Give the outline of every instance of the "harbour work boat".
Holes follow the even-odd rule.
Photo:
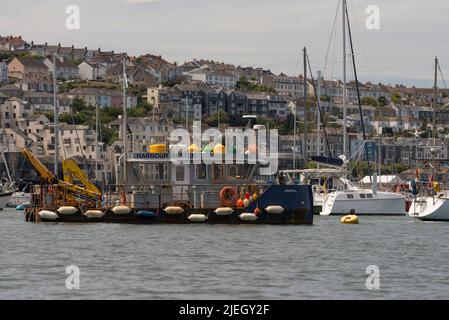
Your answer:
[[[22,150],[25,156],[48,184],[32,186],[32,195],[31,206],[25,210],[27,221],[86,222],[107,222],[145,224],[169,223],[282,224],[313,224],[313,201],[311,185],[293,185],[267,184],[256,180],[257,169],[264,164],[260,161],[255,164],[203,164],[174,164],[165,150],[158,147],[156,152],[131,152],[128,157],[127,174],[128,185],[111,185],[105,193],[98,192],[83,173],[73,162],[71,168],[83,185],[75,185],[73,180],[60,181],[33,156],[29,150]],[[65,165],[62,170],[68,170]]]
[[[26,220],[36,222],[100,222],[144,224],[165,223],[188,224],[193,223],[258,224],[304,224],[309,225],[313,223],[313,199],[310,185],[269,184],[257,178],[262,168],[271,167],[270,162],[274,155],[270,150],[270,155],[260,156],[256,153],[260,141],[263,146],[267,141],[258,140],[260,135],[254,136],[255,143],[248,144],[246,150],[235,150],[233,146],[209,141],[204,146],[202,136],[196,140],[192,125],[192,135],[188,132],[188,120],[186,115],[186,126],[183,135],[188,140],[192,136],[194,143],[188,146],[184,144],[184,150],[177,151],[182,144],[171,145],[167,143],[152,144],[148,146],[145,142],[132,138],[128,147],[126,88],[126,57],[123,57],[123,94],[122,153],[117,162],[116,184],[108,185],[103,193],[71,159],[62,160],[63,180],[58,179],[58,138],[55,139],[55,168],[52,174],[28,149],[21,150],[24,156],[41,176],[42,184],[31,186],[31,205],[25,209]],[[54,106],[55,130],[57,127],[57,105]],[[223,140],[223,136],[219,131],[216,137],[209,137]],[[258,127],[254,127],[253,133]]]

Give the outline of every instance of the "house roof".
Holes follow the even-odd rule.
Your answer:
[[[20,57],[16,57],[12,60],[16,59],[23,65],[26,67],[31,67],[36,68],[47,69],[47,67],[43,62],[43,60],[38,58]]]

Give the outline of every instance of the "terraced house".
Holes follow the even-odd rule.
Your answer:
[[[49,79],[49,72],[48,68],[41,59],[37,58],[21,57],[15,57],[8,63],[8,71],[9,77],[13,79],[24,80],[45,80]]]

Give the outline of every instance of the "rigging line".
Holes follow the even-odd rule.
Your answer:
[[[438,62],[438,68],[440,73],[441,79],[445,88],[446,90],[447,88],[446,83],[444,78],[443,75],[440,64]]]
[[[317,109],[319,113],[322,124],[324,137],[325,138],[326,148],[330,157],[332,157],[332,153],[331,153],[328,141],[326,129],[325,125],[323,120],[324,120],[320,104],[320,102],[317,98]],[[312,70],[309,59],[308,55],[306,55],[306,57],[307,63],[309,68],[310,76],[314,90],[315,96],[317,96],[317,92],[315,82],[313,75]],[[317,147],[320,148],[320,146]]]
[[[363,117],[360,94],[359,85],[357,74],[353,44],[352,37],[351,27],[348,12],[347,6],[346,5],[345,12],[346,10],[347,22],[349,39],[352,59],[354,75],[356,86],[358,104],[360,116],[360,118],[362,126],[363,140],[366,141],[366,135]],[[365,146],[365,152],[367,160],[368,169],[368,173],[370,177],[371,182],[372,184],[370,165],[368,149]],[[346,118],[342,120],[346,121]]]
[[[336,25],[339,9],[341,0],[339,0],[337,4],[337,7],[336,11],[332,28],[331,33],[328,44],[325,58],[323,70],[323,75],[325,71],[327,66],[328,57],[333,37],[335,40],[334,34],[336,29]]]
[[[372,81],[373,81],[371,69],[366,53],[365,47],[363,39],[359,25],[360,25],[356,14],[354,14],[355,19],[355,23],[357,32],[359,38],[362,51],[362,54],[365,61],[367,70],[369,75],[369,80]],[[354,3],[354,1],[350,1],[352,8],[353,12],[357,12]]]
[[[335,37],[334,38],[333,47],[334,51],[332,63],[331,75],[331,79],[332,81],[335,77],[336,78],[334,74],[337,57],[337,54],[335,52],[337,45],[336,45],[338,30],[337,28],[337,32]]]
[[[87,161],[87,160],[84,154],[83,149],[83,148],[80,143],[80,140],[77,127],[75,123],[74,117],[73,115],[73,111],[72,109],[71,117],[72,121],[72,125],[74,125],[75,129],[75,133],[76,137],[78,140],[78,144],[80,148],[81,154],[84,161],[85,169],[86,170],[88,170]]]

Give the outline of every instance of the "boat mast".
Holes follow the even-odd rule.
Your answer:
[[[434,77],[434,97],[432,105],[433,113],[433,122],[432,126],[433,134],[433,141],[434,147],[436,144],[436,112],[435,107],[437,100],[437,89],[438,91],[437,84],[437,79],[438,61],[438,57],[435,57]]]
[[[123,168],[123,192],[127,193],[126,192],[127,178],[127,113],[126,92],[127,83],[126,74],[126,54],[124,54],[123,57],[123,129],[122,127],[123,141],[124,156],[123,161],[124,159]]]
[[[58,178],[58,174],[59,168],[58,164],[59,160],[59,126],[57,99],[57,92],[56,69],[56,54],[54,54],[53,57],[53,92],[54,114],[54,138],[55,142],[54,143],[55,147],[54,154],[54,174],[56,178],[57,180]]]
[[[303,148],[304,164],[305,168],[307,168],[308,158],[308,143],[307,138],[308,132],[307,120],[308,122],[307,103],[307,51],[306,47],[304,47],[303,51],[304,73],[303,86],[304,94],[303,92],[304,98],[304,139]]]
[[[438,61],[438,57],[435,57],[434,76],[434,98],[432,103],[433,119],[432,123],[433,141],[433,145],[431,149],[432,158],[433,162],[433,179],[437,179],[436,178],[438,172],[437,165],[435,158],[435,153],[437,152],[436,145],[436,110],[435,108],[437,100],[437,90],[438,92],[437,83],[437,79]]]
[[[343,105],[343,155],[347,158],[347,139],[346,116],[346,112],[347,114],[346,105],[346,50],[346,0],[342,0],[342,24],[343,46],[343,97],[342,101]]]
[[[95,179],[98,183],[98,150],[99,142],[98,138],[99,130],[98,132],[99,124],[99,108],[97,103],[96,106],[96,124],[95,147]]]
[[[317,78],[318,76],[317,83],[317,150],[316,155],[319,156],[321,155],[321,147],[320,149],[321,141],[320,133],[321,127],[321,121],[319,105],[321,98],[321,71],[317,71]]]

